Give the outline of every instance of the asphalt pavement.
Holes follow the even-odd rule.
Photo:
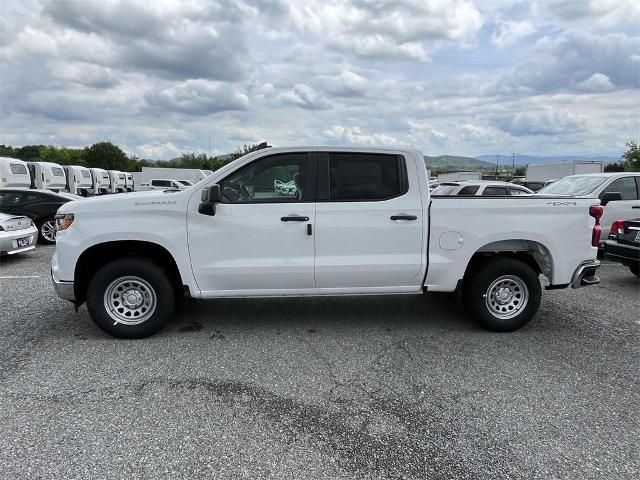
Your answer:
[[[146,340],[124,341],[108,337],[91,322],[84,306],[76,313],[71,304],[56,297],[48,277],[52,247],[39,247],[36,251],[0,261],[0,478],[279,478],[296,479],[424,478],[435,479],[560,478],[565,479],[640,478],[640,384],[640,284],[625,266],[607,263],[600,269],[601,285],[582,289],[544,292],[540,312],[529,325],[516,333],[498,334],[477,329],[464,315],[460,306],[448,295],[296,299],[220,300],[188,304],[160,334]]]

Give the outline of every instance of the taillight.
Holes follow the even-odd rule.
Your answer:
[[[599,205],[595,205],[590,207],[589,212],[590,216],[592,216],[595,220],[595,224],[592,233],[592,247],[599,247],[601,235],[601,231],[600,220],[603,214],[603,207]]]
[[[614,237],[618,234],[624,234],[625,231],[624,222],[623,220],[617,220],[612,223],[610,232],[610,236]]]

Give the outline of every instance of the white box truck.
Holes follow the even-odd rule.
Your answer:
[[[527,166],[525,181],[530,182],[546,182],[552,180],[556,180],[570,175],[594,173],[602,173],[604,170],[604,161],[582,160],[575,160],[571,161],[567,161],[538,164],[531,164]]]
[[[27,163],[18,159],[7,157],[0,157],[0,188],[4,187],[7,188],[23,188],[28,189],[31,185],[31,179],[28,168]]]

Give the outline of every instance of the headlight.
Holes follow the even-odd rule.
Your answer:
[[[74,214],[59,214],[55,216],[57,228],[57,231],[62,231],[68,229],[72,224],[74,220]]]

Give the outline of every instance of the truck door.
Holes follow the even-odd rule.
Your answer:
[[[369,153],[318,152],[318,200],[316,210],[315,240],[316,244],[316,283],[318,288],[340,288],[353,290],[370,288],[415,287],[421,284],[423,240],[423,210],[415,163],[401,155]]]
[[[310,291],[315,288],[314,271],[314,245],[313,226],[315,218],[315,153],[296,152],[263,156],[237,169],[218,182],[223,193],[223,201],[217,204],[215,215],[199,214],[200,190],[190,198],[188,214],[188,227],[189,249],[194,276],[205,297],[243,294],[250,295],[272,295]],[[275,182],[295,182],[296,188],[289,192],[275,192]]]

